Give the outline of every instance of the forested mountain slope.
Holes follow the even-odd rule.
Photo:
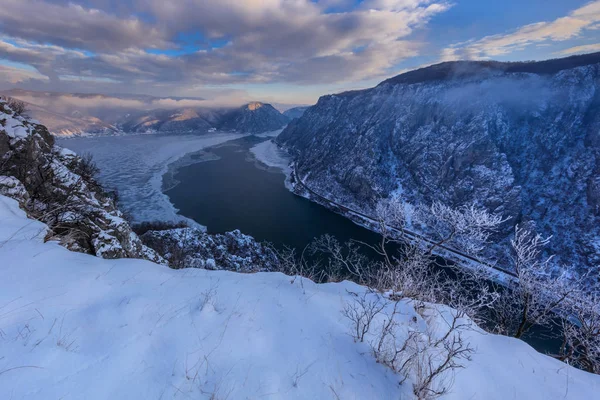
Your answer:
[[[546,236],[552,235],[549,252],[557,255],[556,262],[583,267],[600,263],[600,52],[590,55],[533,63],[457,62],[445,63],[410,72],[390,79],[371,89],[324,96],[299,119],[291,123],[277,140],[294,154],[298,174],[311,187],[332,198],[359,209],[371,211],[377,198],[398,195],[413,205],[438,200],[455,207],[473,202],[510,219],[499,239],[508,237],[515,223],[531,221],[536,230]]]

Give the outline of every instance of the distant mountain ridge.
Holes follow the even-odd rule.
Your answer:
[[[29,115],[43,123],[56,136],[93,136],[138,133],[165,133],[172,134],[193,133],[200,134],[215,130],[221,130],[256,133],[281,129],[290,120],[269,104],[254,102],[238,107],[222,107],[206,106],[207,102],[200,98],[168,97],[157,97],[142,95],[124,95],[78,94],[47,92],[37,92],[15,89],[0,93],[26,102]]]
[[[547,254],[556,254],[555,262],[582,269],[600,263],[600,53],[530,63],[464,62],[444,63],[409,72],[387,80],[373,88],[324,96],[299,119],[291,122],[276,140],[294,155],[297,172],[311,188],[348,206],[371,213],[378,198],[398,195],[412,205],[440,201],[453,207],[473,203],[510,218],[500,236],[505,240],[509,239],[515,224],[526,222],[545,237],[553,236]]]
[[[295,107],[287,110],[283,112],[283,116],[284,115],[290,119],[299,118],[304,114],[304,112],[311,106],[301,106],[299,107]]]
[[[237,131],[253,133],[257,133],[276,130],[283,127],[289,122],[289,118],[283,115],[271,105],[259,102],[253,102],[238,108],[225,111],[218,119],[216,125],[217,129],[227,131]]]

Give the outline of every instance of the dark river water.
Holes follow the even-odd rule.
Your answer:
[[[292,193],[284,186],[285,175],[278,169],[264,167],[252,158],[248,148],[266,139],[250,136],[207,150],[219,158],[182,167],[177,170],[173,177],[178,184],[165,192],[181,214],[194,220],[207,227],[209,233],[220,233],[238,229],[260,241],[270,242],[278,247],[287,246],[301,250],[315,238],[327,233],[333,235],[343,242],[352,238],[372,243],[377,242],[378,235],[319,205]]]

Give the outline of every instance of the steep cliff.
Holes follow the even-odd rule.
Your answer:
[[[510,218],[498,240],[508,237],[514,224],[523,221],[533,221],[538,232],[553,237],[548,251],[557,255],[556,262],[583,267],[600,263],[600,53],[535,63],[463,62],[445,63],[410,72],[388,80],[371,89],[324,96],[299,119],[292,122],[276,140],[294,154],[297,174],[311,187],[323,194],[353,207],[370,212],[378,197],[401,196],[412,205],[437,200],[455,206],[473,202]]]

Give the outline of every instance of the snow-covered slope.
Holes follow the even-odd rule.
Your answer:
[[[147,261],[130,259],[108,260],[69,251],[53,242],[43,242],[44,224],[27,219],[15,200],[0,195],[0,399],[27,399],[334,399],[412,399],[410,380],[399,385],[400,377],[374,359],[367,345],[353,342],[348,321],[341,313],[343,307],[366,289],[348,282],[318,285],[304,279],[296,279],[277,273],[238,274],[230,272],[192,269],[174,270]],[[463,333],[477,351],[463,369],[458,370],[451,392],[441,399],[530,400],[595,399],[600,390],[600,377],[582,372],[536,352],[526,344],[515,339],[486,334],[474,329]],[[425,322],[409,302],[402,302],[399,321],[403,329],[424,329]]]
[[[410,72],[388,80],[371,89],[324,96],[299,119],[291,122],[276,140],[294,154],[298,173],[305,183],[320,193],[354,208],[371,213],[376,199],[399,194],[412,205],[437,201],[456,207],[473,202],[511,219],[504,225],[503,238],[512,233],[515,222],[533,221],[536,230],[544,236],[553,236],[548,252],[558,255],[555,262],[585,268],[600,262],[600,53],[535,63],[461,62],[440,64]]]

